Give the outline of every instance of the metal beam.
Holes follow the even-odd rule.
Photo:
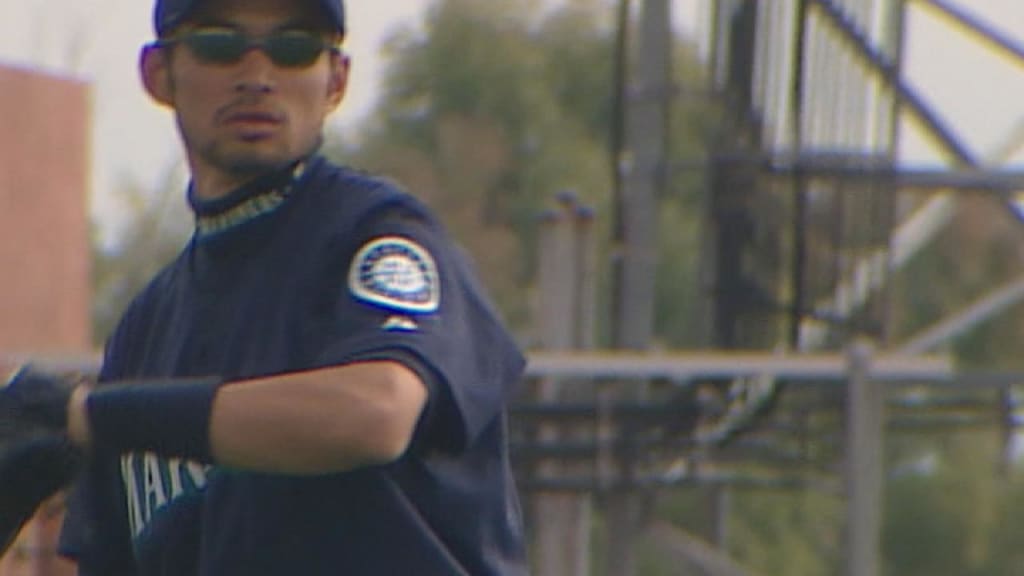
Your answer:
[[[798,385],[803,381],[812,384],[841,381],[845,376],[845,358],[844,354],[814,353],[726,352],[635,353],[612,350],[597,350],[585,352],[528,352],[527,377],[561,377],[577,379],[669,380],[682,381],[697,379],[735,378],[766,375],[781,378]],[[1024,383],[1024,373],[1003,373],[959,372],[955,370],[951,359],[943,355],[910,355],[902,351],[880,353],[873,358],[872,378],[889,381],[903,380],[916,384],[924,382],[932,386],[996,387]],[[24,354],[0,355],[0,365],[15,366],[29,361],[49,370],[96,374],[101,362],[99,355],[35,356]]]
[[[874,184],[883,183],[896,188],[930,190],[943,189],[1011,194],[1024,192],[1024,170],[991,168],[914,168],[897,166],[888,156],[868,153],[852,153],[846,150],[828,150],[819,148],[809,152],[791,153],[746,154],[728,153],[715,155],[714,161],[728,165],[749,163],[757,166],[766,173],[774,175],[814,178],[824,178]],[[708,164],[704,159],[673,163],[672,171],[692,171],[705,168]],[[1016,133],[1006,145],[1007,148],[1024,146],[1024,119]],[[995,157],[1002,161],[1008,154],[1002,153]]]
[[[842,491],[840,484],[832,478],[793,474],[781,474],[777,475],[733,472],[721,472],[703,473],[695,474],[662,474],[638,475],[632,479],[634,487],[655,488],[663,488],[689,486],[725,486],[735,488],[769,490],[794,490],[799,491],[812,490],[824,493],[840,495]],[[577,491],[594,492],[601,490],[603,485],[599,478],[582,474],[574,476],[546,477],[516,477],[517,485],[525,491],[573,492]]]
[[[960,24],[990,45],[1006,55],[1017,65],[1024,66],[1024,47],[1017,40],[1001,32],[965,10],[946,0],[917,0],[930,6]]]
[[[934,190],[941,189],[991,192],[1006,196],[1009,201],[1013,195],[1024,192],[1024,170],[956,169],[901,168],[893,165],[888,158],[871,155],[861,155],[845,153],[815,152],[796,155],[779,155],[764,159],[764,168],[769,174],[786,175],[799,175],[811,178],[830,178],[852,183],[862,182],[875,184],[883,183],[899,189],[917,189]]]
[[[1024,276],[1020,276],[1007,284],[1003,285],[961,311],[914,336],[896,349],[903,354],[919,354],[932,351],[937,347],[945,344],[959,335],[986,321],[1024,299]]]
[[[844,354],[812,354],[728,353],[720,352],[665,354],[632,353],[615,351],[596,351],[583,353],[556,353],[534,352],[530,354],[527,375],[578,378],[640,380],[660,379],[677,380],[771,376],[791,381],[808,380],[823,380],[838,381],[846,377],[847,363]],[[875,357],[871,366],[871,376],[876,379],[891,380],[941,381],[953,379],[955,374],[951,359],[939,356],[913,356],[883,353]]]

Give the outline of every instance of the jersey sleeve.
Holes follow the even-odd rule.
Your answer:
[[[496,420],[519,381],[526,360],[480,287],[465,257],[428,213],[406,206],[389,206],[365,217],[350,238],[338,244],[330,256],[336,263],[336,303],[332,322],[335,328],[317,364],[328,365],[371,359],[388,359],[400,362],[417,372],[429,389],[429,401],[413,445],[458,451],[472,444],[485,428]]]

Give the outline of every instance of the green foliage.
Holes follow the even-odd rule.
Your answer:
[[[426,35],[400,31],[389,42],[384,96],[376,115],[361,131],[360,145],[335,153],[349,163],[392,176],[433,206],[475,258],[484,281],[513,325],[523,329],[529,322],[529,290],[536,260],[537,218],[556,192],[573,188],[589,205],[605,213],[610,193],[605,133],[611,92],[610,36],[596,18],[598,2],[574,2],[546,18],[530,0],[447,0],[433,3],[426,20]]]
[[[521,330],[530,324],[532,290],[535,279],[538,218],[559,191],[571,190],[598,213],[599,254],[607,258],[613,190],[609,138],[612,122],[614,32],[611,25],[612,10],[601,0],[577,0],[546,11],[532,0],[439,0],[430,6],[423,34],[407,30],[396,33],[388,43],[383,99],[373,118],[360,128],[358,143],[332,150],[332,155],[344,162],[393,177],[434,207],[475,259],[484,282],[512,324]],[[660,340],[675,344],[693,336],[688,327],[696,288],[696,259],[700,219],[699,194],[702,179],[696,171],[669,180],[661,212],[657,315]],[[673,107],[672,149],[690,161],[702,157],[715,118],[705,101],[683,101]],[[685,84],[702,84],[692,47],[684,45],[675,61]],[[608,287],[608,259],[601,260],[599,283]]]
[[[1024,543],[1024,529],[1020,523],[1022,486],[1019,473],[1007,476],[997,471],[1003,449],[997,413],[993,408],[990,427],[975,433],[949,431],[924,437],[891,437],[887,445],[893,457],[891,468],[900,472],[887,484],[885,528],[884,532],[886,575],[918,574],[972,576],[1024,573],[1024,558],[1019,551]],[[896,277],[891,320],[897,343],[916,334],[968,306],[1020,274],[1020,222],[989,196],[960,196],[953,221],[930,246],[915,257]],[[1020,370],[1023,362],[1019,352],[1021,329],[1024,325],[1024,306],[1018,304],[961,333],[935,353],[949,353],[963,369],[990,371]],[[996,406],[993,393],[980,389],[971,395]],[[929,466],[915,468],[907,462],[929,462]]]
[[[938,576],[966,576],[986,574],[994,558],[1006,552],[998,552],[999,532],[1005,507],[1008,482],[995,472],[1001,455],[996,435],[987,431],[971,433],[966,432],[951,434],[925,466],[894,468],[902,471],[887,483],[885,524],[883,531],[884,554],[887,574],[932,574]]]
[[[1022,272],[1020,246],[1022,225],[1018,219],[1010,217],[1005,207],[990,197],[966,196],[957,200],[957,213],[951,224],[929,247],[911,261],[896,277],[894,283],[892,329],[898,340],[913,335],[988,294],[1004,283],[1019,276]],[[1018,304],[1000,312],[983,323],[960,334],[946,347],[963,366],[989,370],[1019,368],[1024,365],[1018,352],[1017,342],[1024,326],[1024,306]]]
[[[841,573],[841,556],[842,502],[833,495],[804,491],[771,493],[751,492],[738,492],[733,498],[734,519],[731,523],[729,546],[730,552],[740,563],[765,575],[810,576]]]
[[[889,509],[898,510],[900,514],[887,514],[883,539],[886,562],[885,574],[963,574],[959,571],[962,566],[960,547],[952,544],[962,539],[963,535],[957,519],[942,507],[950,501],[943,497],[943,488],[924,476],[911,476],[892,483],[888,486],[887,498],[892,505]]]
[[[996,503],[996,519],[990,532],[992,554],[975,572],[976,576],[1001,576],[1011,574],[1024,574],[1024,523],[1019,519],[1024,518],[1024,482],[1015,477],[1013,482],[1003,486]]]

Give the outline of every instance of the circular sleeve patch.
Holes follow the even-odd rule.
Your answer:
[[[349,275],[349,287],[352,294],[358,299],[389,309],[407,312],[428,313],[437,311],[440,300],[440,288],[438,274],[434,260],[430,253],[420,245],[404,237],[390,236],[374,239],[363,246],[354,257]]]

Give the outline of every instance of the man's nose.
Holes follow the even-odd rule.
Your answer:
[[[270,92],[274,87],[273,73],[275,66],[268,56],[262,49],[255,47],[250,47],[243,55],[241,60],[238,64],[238,73],[235,90],[241,92]]]

